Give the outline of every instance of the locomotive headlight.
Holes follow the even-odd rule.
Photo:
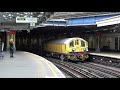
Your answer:
[[[75,51],[75,48],[71,49]]]
[[[86,48],[86,51],[88,51],[88,48]]]
[[[87,46],[84,50],[87,51],[88,51],[88,50]]]

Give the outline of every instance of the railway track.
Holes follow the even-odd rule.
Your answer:
[[[83,66],[86,66],[87,68],[91,68],[92,70],[94,70],[94,71],[96,70],[104,73],[106,73],[106,77],[110,77],[109,75],[111,75],[111,78],[120,78],[120,71],[114,70],[104,66],[102,66],[98,64],[92,63],[91,62],[81,63],[79,62],[79,64],[81,66],[83,65]],[[107,76],[108,75],[108,76]]]
[[[59,69],[66,73],[67,73],[67,75],[71,76],[73,78],[82,78],[79,74],[79,73],[74,70],[75,69],[70,68],[67,66],[61,65],[57,63],[53,62]]]
[[[120,59],[108,57],[104,56],[94,55],[90,55],[90,58],[92,62],[100,64],[109,66],[114,67],[120,68]]]
[[[119,78],[120,76],[120,72],[112,69],[110,69],[106,67],[101,66],[90,62],[83,62],[85,63],[78,62],[77,64],[72,62],[62,61],[58,59],[48,58],[47,56],[47,59],[54,63],[57,67],[68,74],[74,78]]]
[[[89,71],[86,70],[75,66],[71,64],[69,64],[65,62],[58,61],[50,60],[51,61],[60,69],[70,75],[74,78],[100,78],[100,77],[94,74],[89,72]]]

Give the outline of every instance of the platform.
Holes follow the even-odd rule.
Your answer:
[[[9,52],[4,52],[4,56],[5,55],[3,59],[0,59],[0,78],[66,78],[62,72],[53,64],[49,61],[44,58],[34,54],[27,52],[17,51],[14,55],[13,59],[12,56],[11,58]]]
[[[114,52],[96,52],[98,53],[94,52],[90,52],[91,55],[95,55],[108,57],[113,58],[120,59],[120,53]]]

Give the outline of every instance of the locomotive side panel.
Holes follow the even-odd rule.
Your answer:
[[[46,44],[46,48],[45,46],[44,50],[50,52],[63,53],[65,54],[66,52],[65,45],[63,44]]]

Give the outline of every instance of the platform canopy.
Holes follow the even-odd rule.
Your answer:
[[[53,26],[51,25],[56,26],[76,26],[91,25],[96,25],[96,20],[98,20],[111,17],[113,16],[120,15],[120,12],[54,12],[54,15],[53,13],[49,19],[48,17],[46,24],[45,22],[44,26]]]
[[[109,25],[120,24],[120,15],[116,15],[118,16],[114,16],[112,17],[99,20],[96,21],[97,27],[108,26]]]
[[[54,20],[54,22],[59,21],[61,22],[59,23],[63,26],[64,23],[66,22],[65,19],[72,18],[80,18],[85,17],[105,15],[114,14],[120,14],[120,12],[0,12],[0,30],[7,29],[14,29],[18,30],[17,29],[21,30],[23,29],[27,30],[25,29],[30,29],[30,24],[28,23],[16,23],[16,17],[29,17],[33,18],[31,17],[35,18],[33,17],[37,18],[37,22],[33,28],[37,28],[38,25],[38,27],[40,26],[44,26],[43,24],[47,22],[47,21],[51,21]]]
[[[54,12],[54,14],[50,16],[52,17],[48,18],[51,20],[52,19],[63,19],[76,18],[88,17],[92,16],[96,16],[107,15],[116,14],[120,14],[120,12]]]

